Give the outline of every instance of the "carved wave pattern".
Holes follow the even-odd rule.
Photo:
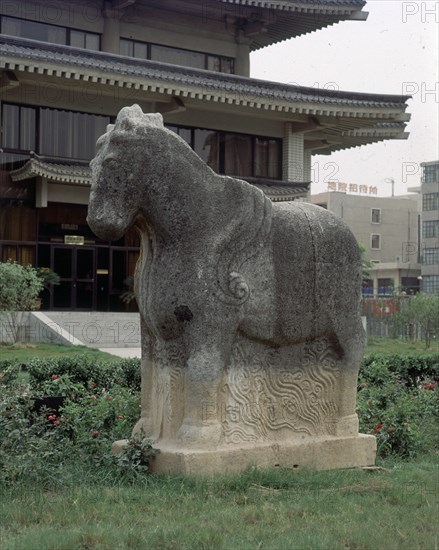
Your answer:
[[[226,392],[227,396],[222,418],[225,442],[232,443],[275,440],[300,434],[313,435],[334,435],[337,416],[337,406],[335,399],[340,370],[337,365],[337,357],[329,342],[324,339],[302,346],[302,353],[289,354],[287,349],[269,350],[263,347],[256,354],[247,352],[245,344],[240,343],[235,346],[233,355],[227,374]],[[279,365],[292,365],[286,368]]]

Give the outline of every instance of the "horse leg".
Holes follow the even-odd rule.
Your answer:
[[[209,334],[205,331],[195,331],[188,334],[186,340],[187,359],[184,386],[184,420],[178,432],[178,437],[184,445],[203,446],[210,446],[219,444],[222,436],[220,401],[219,397],[226,365],[229,357],[235,331],[227,327],[222,330],[218,328],[213,332]]]
[[[358,417],[356,413],[356,402],[358,374],[365,347],[366,337],[364,329],[360,318],[357,319],[350,319],[350,323],[347,321],[337,328],[336,334],[339,345],[342,351],[342,357],[340,361],[341,372],[338,399],[338,420],[336,428],[336,435],[358,435]]]
[[[155,388],[157,377],[157,365],[154,350],[157,344],[156,339],[147,328],[143,319],[141,317],[141,340],[142,348],[141,371],[141,417],[136,424],[133,430],[133,435],[142,435],[155,441],[159,438],[160,434],[161,423],[154,403]]]

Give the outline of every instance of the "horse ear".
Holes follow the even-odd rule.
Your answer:
[[[157,128],[164,128],[163,120],[163,116],[159,113],[147,113],[149,114],[144,114],[144,119],[147,126]]]
[[[133,131],[131,130],[141,131],[146,127],[163,128],[163,118],[161,114],[155,113],[144,114],[139,105],[135,104],[131,106],[122,108],[117,117],[115,126],[116,126],[115,130],[126,131]]]

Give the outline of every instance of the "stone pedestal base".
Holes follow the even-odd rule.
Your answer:
[[[194,450],[169,446],[164,442],[159,446],[159,453],[150,461],[150,469],[153,473],[162,474],[168,473],[177,474],[210,474],[226,472],[238,473],[252,466],[260,468],[283,467],[294,469],[306,468],[323,470],[358,467],[374,465],[376,453],[376,440],[374,436],[360,434],[352,437],[336,437],[332,436],[311,438],[307,437],[303,441],[297,440],[289,442],[229,445],[224,445],[211,450],[204,449]],[[127,440],[123,440],[114,443],[112,449],[114,453],[120,452]]]

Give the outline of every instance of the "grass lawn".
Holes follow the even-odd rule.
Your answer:
[[[134,485],[110,484],[96,478],[87,483],[86,473],[78,473],[78,482],[68,486],[47,490],[35,487],[16,487],[2,490],[0,510],[0,546],[2,550],[87,549],[235,549],[299,550],[314,549],[432,550],[438,548],[439,458],[438,454],[408,462],[383,462],[387,470],[370,472],[357,469],[323,472],[278,469],[261,471],[254,469],[239,475],[208,478],[156,477],[144,478]]]
[[[368,340],[365,354],[378,353],[406,355],[425,353],[439,353],[439,341],[433,340],[429,349],[426,349],[424,341],[412,341],[399,339],[379,338],[369,338]]]
[[[39,358],[63,356],[73,356],[77,354],[85,355],[98,360],[116,360],[117,356],[111,355],[111,348],[109,348],[109,353],[102,352],[97,349],[91,348],[84,346],[71,346],[47,344],[24,344],[18,343],[12,345],[4,344],[0,344],[0,359],[16,359],[21,362],[25,362],[33,358]],[[439,341],[433,341],[429,350],[425,350],[425,344],[421,341],[413,341],[390,339],[370,338],[367,345],[366,354],[375,353],[401,354],[405,355],[409,354],[428,353],[439,353]]]
[[[117,357],[108,353],[102,352],[97,349],[91,348],[84,346],[72,346],[57,344],[31,344],[18,343],[14,344],[0,344],[0,360],[17,360],[20,362],[25,363],[34,358],[40,359],[57,357],[61,356],[70,357],[80,354],[96,360],[107,360],[111,361],[119,359]]]
[[[5,392],[1,427],[0,464],[6,474],[0,487],[0,550],[146,549],[157,550],[237,549],[298,550],[439,550],[439,452],[434,449],[436,438],[428,437],[430,453],[405,461],[396,457],[377,460],[382,469],[369,471],[360,469],[319,472],[302,469],[249,470],[239,475],[221,475],[213,477],[149,476],[134,473],[133,463],[127,463],[124,470],[115,471],[105,456],[110,446],[105,438],[106,423],[111,419],[115,427],[138,414],[138,401],[131,395],[131,407],[122,410],[129,400],[128,390],[116,384],[112,388],[111,401],[106,394],[90,388],[95,394],[71,412],[64,412],[59,428],[44,419],[41,427],[22,416],[14,394],[10,406]],[[89,348],[42,345],[31,347],[23,345],[0,347],[1,357],[24,361],[30,357],[51,357],[62,354],[84,353],[100,359],[108,355]],[[386,340],[369,341],[368,352],[399,353],[424,353],[423,344]],[[384,424],[395,421],[404,437],[416,438],[401,428],[411,410],[413,392],[407,391],[402,402],[408,411],[397,409],[391,404],[377,411],[390,415]],[[421,388],[417,395],[416,407],[424,406],[421,424],[426,424],[428,417],[437,418],[434,398],[438,394]],[[390,398],[385,388],[371,399]],[[69,425],[76,435],[74,439],[69,434]],[[411,430],[416,433],[416,416]]]

